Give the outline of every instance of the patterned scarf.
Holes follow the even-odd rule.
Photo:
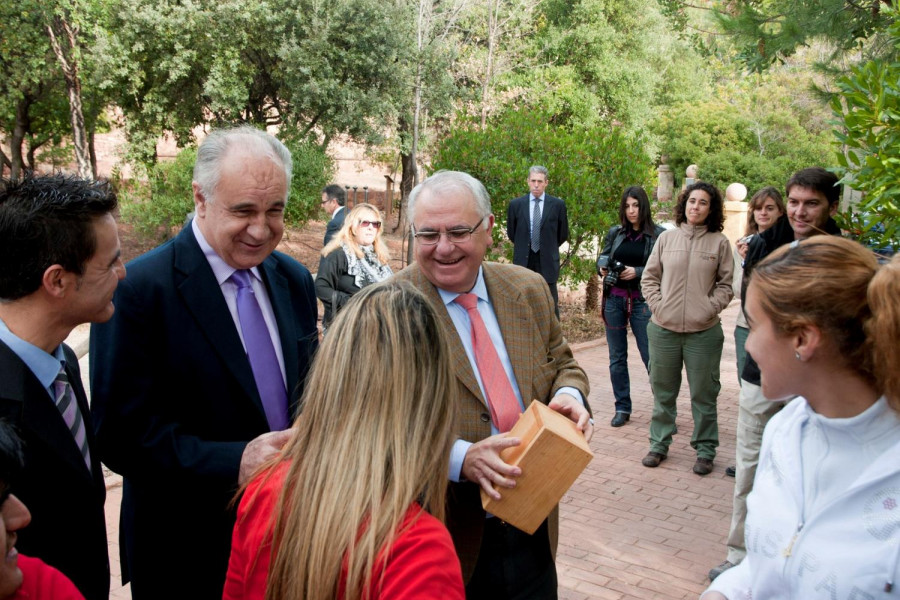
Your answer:
[[[360,288],[383,281],[393,274],[391,267],[387,264],[384,264],[379,261],[374,249],[374,245],[364,246],[359,246],[364,254],[362,258],[358,258],[354,252],[349,248],[347,244],[341,244],[348,262],[348,273],[354,277],[355,284]]]

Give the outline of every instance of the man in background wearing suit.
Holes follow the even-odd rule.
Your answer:
[[[39,558],[68,576],[88,600],[106,600],[109,595],[109,567],[104,504],[106,491],[92,422],[76,355],[63,341],[81,323],[106,321],[114,314],[113,294],[126,272],[121,260],[117,227],[111,212],[117,207],[116,197],[105,182],[91,182],[61,175],[43,176],[28,175],[20,182],[4,181],[0,190],[0,417],[15,427],[24,444],[25,470],[9,491],[27,505],[32,515],[32,525],[18,533],[17,549],[24,554]]]
[[[328,244],[332,238],[343,226],[347,211],[345,210],[346,194],[345,189],[336,184],[330,184],[324,188],[322,192],[321,205],[323,210],[331,217],[326,227],[323,246]]]
[[[529,169],[528,182],[530,193],[511,201],[508,208],[507,225],[507,235],[514,245],[513,263],[541,274],[548,285],[553,298],[556,316],[559,317],[557,284],[560,269],[559,246],[567,241],[569,233],[566,207],[564,201],[545,193],[548,182],[548,170],[542,166],[533,166]]]
[[[417,186],[409,196],[408,215],[414,233],[416,262],[395,276],[412,282],[430,298],[444,322],[453,356],[460,397],[458,426],[460,435],[451,452],[447,521],[462,565],[468,598],[557,598],[557,580],[554,559],[558,530],[558,510],[531,536],[484,513],[479,495],[482,489],[495,499],[501,498],[491,484],[511,489],[522,470],[504,463],[499,451],[519,444],[519,439],[503,437],[533,398],[572,419],[590,440],[592,426],[586,400],[589,392],[588,378],[575,360],[556,319],[552,318],[553,301],[542,278],[520,267],[482,261],[492,240],[494,220],[486,190],[478,180],[463,172],[441,171]]]
[[[110,322],[92,331],[90,355],[94,414],[100,451],[105,464],[124,476],[121,527],[123,579],[131,582],[133,599],[177,597],[196,599],[221,598],[235,517],[232,501],[241,484],[287,440],[301,385],[317,345],[316,302],[311,274],[300,263],[274,250],[283,235],[283,215],[290,187],[292,161],[288,149],[271,135],[249,127],[215,131],[199,147],[192,188],[197,216],[175,239],[129,263],[129,278],[116,292],[117,313]]]

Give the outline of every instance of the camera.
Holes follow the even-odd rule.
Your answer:
[[[608,272],[603,281],[603,291],[604,295],[608,295],[610,289],[618,282],[620,274],[627,266],[616,260],[611,260],[607,266]]]

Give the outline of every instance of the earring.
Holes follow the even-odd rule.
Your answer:
[[[800,354],[798,350],[795,354],[796,359],[802,361],[801,355]]]

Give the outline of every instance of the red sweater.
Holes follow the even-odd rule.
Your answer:
[[[69,579],[58,570],[46,564],[39,559],[18,554],[17,563],[23,574],[23,583],[10,598],[10,600],[84,600],[83,596]]]
[[[389,551],[382,553],[382,560],[376,566],[372,595],[373,600],[464,600],[465,596],[460,564],[449,533],[442,523],[415,503],[410,506],[400,530],[416,518],[414,524],[397,538]],[[286,467],[280,469],[264,483],[261,476],[249,485],[239,506],[223,596],[223,600],[264,600],[270,561],[271,536],[267,532],[286,474]],[[383,584],[379,595],[377,588],[378,571],[384,569]]]

